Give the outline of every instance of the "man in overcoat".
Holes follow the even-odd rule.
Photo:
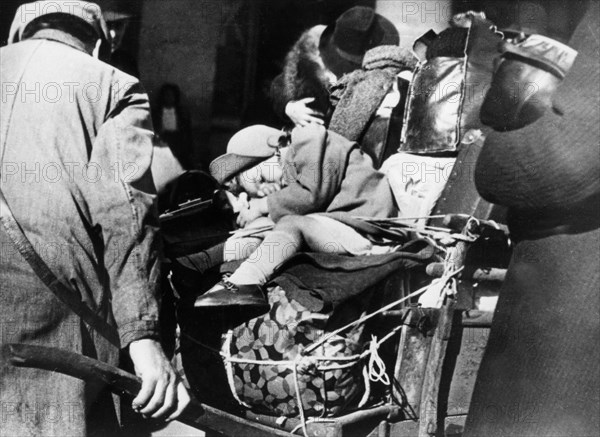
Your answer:
[[[110,52],[105,24],[99,7],[92,3],[72,1],[41,1],[20,6],[9,35],[9,45],[0,49],[1,71],[0,186],[12,213],[37,253],[64,285],[107,325],[119,331],[112,343],[84,322],[47,288],[14,245],[4,227],[0,226],[1,263],[0,286],[1,343],[25,343],[60,348],[117,365],[120,349],[127,350],[143,383],[141,392],[133,401],[133,408],[149,418],[174,418],[189,402],[188,394],[176,377],[158,342],[158,288],[159,269],[155,191],[150,170],[153,133],[147,96],[136,79],[98,59]],[[10,436],[53,436],[114,435],[119,432],[116,406],[107,388],[49,371],[3,366],[0,370],[1,421],[0,434]]]
[[[469,437],[540,436],[594,436],[600,434],[600,306],[598,294],[600,287],[599,263],[600,259],[600,157],[598,121],[600,117],[599,4],[596,0],[571,2],[570,7],[581,7],[585,14],[568,44],[579,53],[552,101],[552,105],[538,121],[518,130],[492,133],[487,138],[477,163],[475,181],[478,189],[484,198],[509,208],[508,222],[515,247],[495,312],[488,344],[478,373],[464,435]]]

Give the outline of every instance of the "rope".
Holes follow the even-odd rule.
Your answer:
[[[308,437],[307,427],[302,399],[299,386],[297,365],[295,362],[292,371],[293,369],[293,375],[295,384],[295,392],[296,392],[298,408],[302,427],[303,432],[305,437]]]
[[[291,431],[292,435],[301,429],[305,437],[309,437],[307,424],[318,421],[327,421],[327,419],[316,420],[312,418],[306,419],[300,388],[299,373],[299,366],[303,365],[307,355],[349,328],[362,324],[378,315],[391,309],[427,291],[431,285],[430,284],[414,292],[352,322],[326,335],[319,340],[310,345],[293,360],[259,360],[236,358],[231,355],[231,344],[234,332],[229,329],[222,350],[217,350],[200,342],[182,330],[181,335],[196,344],[220,356],[225,364],[228,383],[233,396],[240,405],[251,407],[239,397],[235,388],[233,372],[233,363],[259,365],[286,366],[292,370],[297,405],[301,423]],[[395,328],[380,340],[373,335],[369,345],[369,349],[358,355],[342,357],[311,356],[310,359],[317,364],[309,363],[314,365],[318,371],[322,372],[346,369],[355,366],[358,361],[369,357],[368,363],[363,369],[363,375],[365,383],[365,392],[359,403],[359,408],[365,405],[369,398],[371,390],[371,382],[378,382],[390,386],[390,379],[384,362],[378,352],[380,345],[391,338],[402,328],[402,324]],[[404,229],[415,231],[422,238],[446,254],[444,275],[437,282],[443,282],[447,285],[450,280],[456,289],[456,276],[464,267],[455,270],[450,260],[452,251],[441,247],[433,239],[441,233],[447,236],[451,231],[443,228],[423,227],[405,225]],[[442,215],[420,217],[414,219],[441,218],[446,217]],[[318,362],[338,362],[338,364],[319,366]]]
[[[371,387],[370,380],[368,372],[367,367],[363,367],[362,372],[363,377],[364,381],[365,390],[361,399],[358,405],[359,409],[364,407],[370,396],[371,391]]]
[[[434,215],[414,217],[403,217],[383,219],[376,219],[372,217],[356,216],[352,218],[354,218],[360,220],[370,221],[385,220],[389,221],[396,220],[394,221],[408,220],[420,220],[437,219],[441,219],[445,218],[446,214],[441,214],[443,215]]]
[[[356,362],[367,357],[370,353],[370,349],[362,353],[346,357],[335,357],[313,356],[311,358],[318,361],[350,361],[349,363],[345,364],[326,366],[317,366],[317,370],[324,371],[342,370],[354,366]],[[385,342],[394,336],[397,332],[401,330],[403,326],[403,323],[395,328],[391,331],[378,342],[378,347]]]
[[[381,358],[378,352],[379,346],[376,336],[372,336],[372,339],[370,343],[369,355],[368,372],[369,380],[373,382],[380,382],[385,385],[389,386],[390,382],[385,363]]]
[[[418,231],[416,234],[418,238],[420,238],[436,249],[446,254],[448,250],[440,245],[439,246],[432,237],[428,235],[422,234]]]
[[[369,355],[369,360],[368,365],[363,367],[362,373],[364,379],[365,391],[358,405],[358,408],[362,408],[367,402],[370,396],[371,390],[371,382],[380,382],[386,385],[390,386],[390,381],[385,364],[378,353],[379,346],[390,337],[389,333],[382,341],[378,342],[376,336],[372,335],[372,337],[367,355]],[[397,327],[393,332],[397,332]]]
[[[295,392],[297,400],[298,412],[302,423],[291,432],[293,433],[301,428],[305,437],[308,437],[307,424],[300,390],[298,368],[306,354],[314,350],[347,329],[362,323],[426,291],[429,286],[425,286],[403,298],[389,304],[370,314],[364,316],[330,333],[304,350],[294,361],[257,360],[234,358],[221,353],[224,360],[229,362],[229,366],[234,362],[247,364],[291,366],[293,374]],[[385,365],[378,353],[378,349],[381,344],[391,338],[402,326],[398,326],[379,341],[373,336],[368,350],[357,356],[337,358],[333,357],[309,357],[315,361],[351,361],[343,365],[321,367],[317,366],[317,370],[324,371],[352,367],[361,359],[369,355],[370,357],[368,368],[363,368],[363,376],[365,376],[365,393],[359,404],[359,408],[367,402],[370,391],[370,381],[383,383],[389,386],[390,382]],[[461,268],[439,279],[447,281],[451,279],[463,269]],[[231,383],[230,383],[231,390],[236,390]],[[246,403],[239,402],[243,405]]]
[[[361,360],[369,358],[362,371],[365,384],[365,391],[359,403],[359,408],[363,407],[368,401],[371,390],[371,382],[378,382],[388,386],[391,382],[384,362],[379,355],[379,347],[402,329],[403,322],[379,340],[373,335],[369,344],[369,349],[355,355],[342,357],[310,356],[311,363],[307,363],[307,355],[336,337],[343,341],[339,334],[353,327],[361,324],[429,290],[432,285],[445,284],[440,289],[440,300],[444,298],[444,294],[451,294],[456,291],[456,275],[462,271],[464,267],[456,269],[451,260],[455,249],[442,247],[435,242],[435,238],[450,238],[454,235],[450,229],[439,228],[435,227],[410,225],[402,223],[402,229],[413,231],[421,238],[445,254],[445,269],[442,277],[428,285],[369,314],[364,315],[358,319],[324,336],[304,349],[294,360],[262,360],[238,358],[231,356],[231,346],[233,331],[228,331],[223,347],[226,352],[220,351],[203,344],[185,332],[180,333],[194,343],[221,356],[225,363],[227,376],[231,392],[240,405],[250,406],[240,399],[235,388],[233,373],[233,363],[243,364],[281,366],[291,368],[294,381],[294,390],[300,419],[300,423],[291,431],[292,435],[302,428],[303,436],[308,437],[308,431],[307,424],[315,422],[334,422],[330,419],[322,418],[306,418],[300,387],[299,368],[305,371],[308,366],[313,366],[317,370],[323,372],[346,369],[354,366]],[[415,220],[437,218],[442,218],[446,215],[437,215],[411,218],[404,218],[404,220]],[[461,235],[462,239],[475,239],[472,233]],[[471,217],[468,224],[473,222],[480,223],[475,217]],[[319,362],[337,363],[320,366]],[[358,219],[373,221],[373,219],[356,217]],[[393,219],[387,222],[393,224]],[[449,289],[446,293],[442,292]]]
[[[390,384],[385,365],[377,352],[381,344],[393,337],[402,328],[402,324],[394,329],[378,341],[375,336],[372,337],[369,350],[365,351],[361,354],[348,357],[334,357],[314,356],[310,359],[317,361],[352,361],[348,363],[340,366],[317,366],[317,370],[324,372],[334,370],[340,370],[354,366],[360,360],[369,355],[376,357],[369,362],[369,371],[367,371],[367,367],[363,368],[363,376],[365,376],[365,393],[359,404],[359,408],[363,406],[368,400],[370,393],[370,381],[377,382],[382,382],[388,385]],[[316,420],[306,420],[300,389],[298,371],[298,367],[302,364],[302,360],[307,357],[298,356],[295,360],[284,360],[280,361],[241,359],[232,357],[229,353],[225,353],[221,352],[220,354],[226,363],[226,367],[229,385],[232,392],[236,400],[241,404],[249,408],[249,406],[238,397],[233,381],[233,370],[231,363],[237,363],[261,365],[278,365],[291,367],[293,374],[295,391],[301,423],[290,432],[293,434],[302,427],[305,437],[308,437],[307,424]],[[229,330],[223,347],[230,351],[233,331]],[[380,370],[371,370],[376,368]]]
[[[469,233],[468,235],[455,233],[453,229],[426,225],[422,225],[414,223],[405,223],[404,220],[414,220],[438,218],[442,218],[447,217],[444,215],[438,215],[434,216],[428,216],[409,218],[398,218],[378,219],[366,217],[352,217],[355,219],[366,221],[381,226],[388,225],[389,229],[397,229],[405,231],[409,231],[439,239],[441,240],[449,237],[456,240],[471,242],[475,241],[476,237]],[[436,244],[432,244],[435,248],[445,251],[445,250]],[[471,219],[475,220],[479,223],[478,219],[471,216]],[[496,223],[495,227],[499,227]]]
[[[368,315],[363,316],[357,320],[346,325],[330,333],[308,347],[302,352],[305,354],[309,353],[333,337],[346,330],[347,329],[359,324],[363,323],[372,318],[402,303],[427,291],[429,284],[403,298],[391,303]],[[461,268],[454,271],[449,274],[442,277],[439,281],[449,280],[463,270],[463,266]]]
[[[259,360],[236,358],[231,355],[231,345],[233,334],[232,330],[228,331],[223,347],[227,352],[219,351],[200,342],[182,330],[181,334],[193,343],[219,355],[225,362],[228,381],[232,394],[239,403],[249,408],[249,405],[240,399],[235,388],[232,363],[262,365],[270,365],[291,367],[294,380],[294,386],[301,423],[292,430],[292,434],[301,428],[305,437],[308,437],[307,424],[316,420],[306,420],[300,389],[298,368],[306,358],[306,354],[310,353],[347,329],[362,323],[428,290],[428,285],[369,314],[363,316],[357,320],[346,325],[330,333],[308,347],[294,360]],[[310,356],[312,361],[345,362],[345,364],[322,366],[316,365],[317,370],[322,371],[340,370],[354,366],[360,360],[370,355],[368,366],[362,370],[364,376],[366,371],[365,383],[366,391],[370,393],[370,382],[381,382],[386,385],[390,384],[385,365],[378,353],[378,349],[380,345],[391,338],[402,328],[402,324],[395,328],[380,340],[373,336],[371,340],[369,349],[358,355],[343,357]],[[464,268],[460,268],[445,275],[438,280],[450,281]],[[361,404],[366,401],[364,395]]]
[[[233,396],[239,404],[244,406],[250,410],[251,406],[245,402],[239,397],[235,388],[235,385],[233,373],[233,367],[231,359],[232,358],[230,353],[231,349],[230,347],[233,337],[233,331],[229,330],[227,333],[223,348],[223,349],[227,351],[227,357],[225,353],[222,353],[225,359],[224,359],[228,383]]]

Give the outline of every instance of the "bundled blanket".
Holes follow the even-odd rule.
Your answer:
[[[311,311],[322,312],[327,312],[331,310],[352,297],[356,296],[385,279],[393,273],[402,270],[410,270],[431,262],[434,255],[434,249],[426,243],[422,241],[415,240],[406,244],[399,251],[384,255],[377,255],[354,257],[321,253],[300,253],[282,265],[280,272],[271,282],[279,285],[285,290],[288,297],[297,301]]]

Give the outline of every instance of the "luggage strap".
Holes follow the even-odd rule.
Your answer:
[[[75,289],[66,285],[60,281],[34,249],[31,243],[24,233],[9,207],[5,197],[0,188],[0,220],[9,238],[13,244],[45,286],[50,291],[61,301],[75,313],[86,323],[112,344],[120,348],[120,340],[116,329],[110,325],[97,314],[80,299]]]

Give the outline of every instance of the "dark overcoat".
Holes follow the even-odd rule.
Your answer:
[[[600,281],[600,145],[600,121],[599,3],[592,0],[587,14],[572,37],[570,45],[579,52],[574,65],[555,96],[552,109],[534,124],[513,132],[490,134],[483,148],[476,168],[476,184],[483,196],[489,200],[509,207],[509,226],[516,245],[497,306],[488,345],[479,372],[464,435],[469,437],[492,436],[591,436],[600,434],[600,303],[599,299]]]

